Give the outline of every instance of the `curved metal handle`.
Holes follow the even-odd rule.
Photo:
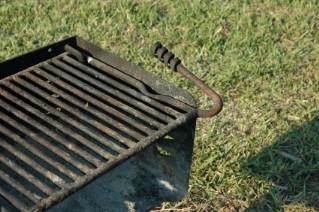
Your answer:
[[[171,52],[159,42],[158,42],[153,45],[152,51],[153,55],[163,62],[174,71],[178,72],[184,76],[186,78],[191,81],[198,87],[208,96],[211,98],[214,104],[210,109],[206,110],[198,109],[198,117],[211,117],[216,115],[221,111],[223,106],[223,102],[220,96],[212,89],[206,85],[203,81],[193,74],[182,64],[180,59],[179,59]]]

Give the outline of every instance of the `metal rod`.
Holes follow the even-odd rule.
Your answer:
[[[73,144],[72,146],[66,139],[64,139],[58,134],[53,131],[49,128],[42,125],[37,122],[31,117],[30,116],[23,113],[0,99],[0,106],[3,106],[3,109],[5,109],[9,112],[13,113],[16,116],[30,124],[34,127],[38,128],[39,129],[44,133],[49,135],[50,137],[54,138],[54,140],[63,145],[69,149],[74,151],[77,152],[83,152],[79,149],[76,149]],[[45,142],[45,147],[52,149],[55,154],[57,154],[65,160],[84,173],[88,173],[90,170],[89,166],[82,164],[76,160],[72,159],[69,154],[68,154],[61,149],[56,147],[49,142]],[[41,117],[45,119],[49,119],[47,121],[52,123],[54,121],[49,118],[48,117],[44,118],[40,111],[33,109],[32,109],[28,107],[31,107],[23,103],[22,101],[16,98],[13,100],[21,105],[26,107],[24,108],[28,108],[30,112],[34,115]],[[56,124],[56,127],[62,128],[66,128],[65,127],[61,125],[57,126]],[[85,158],[82,153],[78,154]]]
[[[106,159],[113,157],[113,155],[108,152],[107,152],[92,142],[88,142],[84,141],[81,139],[82,137],[75,135],[71,135],[75,137],[75,139],[79,138],[81,138],[75,141],[78,142],[82,145],[85,146]],[[82,154],[89,154],[85,152],[79,153],[82,151],[78,148],[71,142],[67,139],[64,139],[59,135],[55,133],[51,134],[49,131],[48,134],[54,138],[58,142],[76,153],[82,156]],[[22,81],[26,83],[23,85],[27,86],[27,82],[21,79],[17,79],[16,78],[17,82]],[[36,140],[39,140],[39,138],[36,138]],[[59,152],[62,150],[58,151]]]
[[[5,142],[0,142],[0,146],[5,149],[19,159],[27,164],[39,173],[44,176],[56,185],[61,188],[64,185],[65,181],[60,177],[54,173],[47,169],[46,169],[43,167],[36,161],[32,159],[17,148]]]
[[[131,96],[161,111],[173,117],[178,117],[181,113],[177,111],[172,108],[160,103],[160,102],[141,93],[136,90],[129,87],[119,81],[117,81],[113,79],[105,74],[101,74],[101,72],[94,68],[92,68],[81,63],[66,55],[61,58],[63,61],[68,63],[78,68],[83,72],[93,77],[96,77],[96,79],[108,84],[121,91],[127,95]]]
[[[93,172],[84,178],[82,177],[73,189],[65,192],[58,192],[48,198],[47,198],[45,202],[41,203],[36,207],[39,209],[43,209],[47,208],[47,205],[51,205],[58,202],[62,198],[68,197],[71,193],[78,191],[77,190],[90,182],[94,179],[100,176],[100,175],[113,168],[136,153],[141,151],[153,143],[154,140],[158,140],[163,136],[175,129],[182,124],[189,121],[193,121],[196,117],[196,111],[194,110],[185,115],[181,116],[173,122],[170,123],[160,130],[152,134],[152,136],[147,137],[141,141],[140,145],[130,149],[124,153],[114,160],[109,161],[106,163],[104,163]]]
[[[64,174],[68,177],[73,180],[77,179],[78,175],[71,170],[70,170],[63,164],[57,161],[52,160],[51,158],[46,155],[40,150],[29,144],[26,139],[19,138],[21,137],[19,136],[15,137],[14,132],[8,129],[4,130],[3,131],[3,127],[0,127],[0,132],[6,134],[9,138],[13,137],[13,136],[16,138],[11,138],[22,146],[27,149],[34,154],[39,157],[47,163],[49,164],[59,171]],[[20,125],[19,130],[21,131],[31,138],[36,141],[40,140],[39,144],[40,143],[44,143],[42,138],[38,136],[32,136],[35,134],[33,133],[32,133],[23,126],[21,125],[16,121],[0,111],[0,119],[4,122],[11,125],[16,127]]]
[[[20,210],[21,211],[28,211],[29,209],[26,205],[14,196],[5,190],[0,187],[0,195],[16,208]]]
[[[141,133],[136,130],[134,130],[131,128],[116,120],[112,117],[106,114],[93,109],[89,103],[82,100],[74,96],[68,94],[60,89],[53,86],[49,83],[41,80],[40,79],[33,83],[36,84],[56,94],[64,100],[62,103],[62,101],[56,100],[57,104],[62,104],[64,105],[67,104],[63,102],[70,102],[73,106],[73,110],[79,111],[78,107],[87,113],[90,113],[93,117],[91,118],[98,119],[104,119],[103,123],[107,122],[107,124],[109,124],[117,129],[119,129],[124,133],[128,134],[128,135],[133,137],[138,140],[144,137]],[[25,86],[27,86],[28,85],[30,89],[37,89],[33,86],[33,84],[31,88],[31,84],[26,82],[25,80],[21,79],[17,79],[17,81],[21,81],[22,80]],[[43,96],[45,92],[41,91],[40,91],[39,95]]]
[[[209,109],[207,110],[198,109],[198,116],[203,118],[215,116],[216,115],[222,110],[223,104],[222,98],[212,89],[209,87],[200,79],[195,75],[188,70],[184,65],[180,64],[177,67],[177,72],[178,72],[184,76],[186,78],[191,81],[198,87],[209,97],[212,99],[214,105]]]
[[[136,128],[140,129],[146,132],[151,133],[155,131],[148,125],[146,125],[138,120],[136,120],[128,116],[124,113],[106,104],[92,96],[92,94],[88,94],[68,84],[56,77],[51,74],[40,71],[36,71],[35,73],[40,76],[45,78],[51,82],[70,92],[75,96],[79,98],[83,98],[92,105],[96,106],[100,108],[106,113],[110,113],[110,114],[120,118],[123,121],[125,121]],[[28,76],[31,80],[31,76],[32,75]]]
[[[43,67],[50,71],[54,74],[58,75],[61,79],[67,80],[69,85],[75,85],[80,87],[87,92],[99,98],[104,100],[109,103],[114,107],[118,107],[134,116],[134,117],[138,117],[144,120],[152,126],[159,127],[163,127],[164,125],[158,121],[135,109],[112,97],[100,91],[86,83],[83,82],[60,70],[49,64],[44,64]]]
[[[13,178],[9,175],[1,170],[0,171],[0,178],[12,187],[21,193],[28,199],[32,201],[34,203],[36,203],[42,199],[42,198],[38,196],[34,193],[29,190],[23,185],[18,181]]]
[[[7,166],[13,171],[17,173],[19,175],[26,179],[31,183],[41,190],[41,191],[49,196],[50,195],[55,192],[54,191],[54,190],[45,184],[32,174],[26,171],[24,167],[23,169],[20,165],[17,164],[13,161],[3,155],[0,155],[0,162],[1,162]]]
[[[223,102],[220,96],[212,89],[196,76],[189,71],[181,62],[178,58],[175,58],[175,55],[169,51],[166,47],[163,47],[161,43],[157,42],[152,49],[154,56],[156,56],[159,60],[163,62],[173,70],[178,72],[186,78],[192,82],[203,92],[212,99],[213,103],[213,105],[210,109],[206,110],[204,110],[198,109],[198,116],[203,118],[207,117],[211,117],[216,115],[221,111],[223,106]]]
[[[33,96],[29,94],[25,91],[15,86],[11,85],[7,85],[7,87],[15,91],[33,103],[41,107],[47,111],[51,114],[53,114],[69,124],[74,127],[75,127],[91,136],[93,138],[99,140],[103,139],[102,137],[97,135],[96,132],[94,132],[84,125],[78,121],[69,117],[62,113],[54,107],[51,106],[47,104],[38,98]],[[92,163],[97,166],[99,165],[101,161],[96,158],[93,157],[89,154],[87,154],[87,159]],[[49,95],[43,95],[49,100],[54,100],[56,101],[57,99]],[[117,151],[122,151],[122,148],[118,146],[111,146]],[[39,95],[43,94],[41,90],[39,89],[34,89],[34,92],[38,93]],[[20,81],[22,85],[30,86],[32,85],[24,81],[22,83],[21,79]],[[71,111],[72,111],[72,109],[63,107],[61,110],[66,109],[64,110]],[[70,113],[75,113],[76,117],[80,116],[82,115],[78,114],[74,111]],[[120,139],[122,138],[118,136],[114,138]],[[102,128],[101,125],[100,128]],[[111,156],[110,153],[109,156]]]
[[[64,110],[72,114],[83,122],[90,124],[90,126],[95,128],[94,131],[100,131],[113,138],[124,143],[129,146],[136,144],[121,134],[98,122],[93,118],[81,112],[74,107],[71,107],[56,98],[49,95],[41,90],[36,88],[29,83],[25,81],[19,81],[23,86],[27,87],[40,96],[50,102],[55,104],[58,106],[59,110],[47,104],[38,98],[31,95],[27,93],[21,89],[14,88],[18,90],[19,94],[23,95],[31,101],[34,101],[34,104],[36,104],[53,114],[60,118],[64,121],[78,128],[84,132],[87,132],[91,137],[93,133],[93,138],[97,138],[100,140],[103,136],[94,135],[98,132],[93,132],[87,127],[81,123],[65,115],[60,111]],[[121,151],[121,147],[119,150]]]
[[[51,181],[56,185],[61,188],[65,182],[62,178],[57,175],[49,170],[45,168],[36,161],[32,159],[14,146],[5,142],[2,142],[1,141],[0,146],[4,148],[9,152],[19,159],[27,164],[42,175],[44,176]]]
[[[123,72],[122,71],[100,61],[92,57],[87,57],[87,62],[91,65],[100,70],[102,70],[106,73],[119,79],[131,85],[136,88],[145,95],[157,100],[161,102],[165,102],[166,104],[171,105],[180,109],[181,110],[188,111],[192,108],[190,106],[178,100],[173,98],[173,97],[155,94],[149,92],[146,87],[142,82]]]
[[[144,113],[146,113],[166,123],[168,123],[173,120],[172,119],[172,118],[163,113],[161,113],[153,108],[129,96],[124,94],[120,91],[111,87],[106,84],[99,81],[95,79],[90,76],[83,74],[83,73],[60,61],[53,58],[52,63],[59,67],[65,71],[76,76],[82,80],[84,82],[89,83],[102,90],[109,95],[117,98],[123,102],[130,106],[138,109]]]
[[[105,113],[100,112],[97,110],[93,109],[91,105],[87,102],[83,101],[78,98],[68,94],[60,89],[55,87],[48,83],[41,80],[37,80],[37,82],[40,86],[45,88],[57,94],[61,99],[62,97],[64,101],[58,104],[67,104],[63,102],[66,102],[68,102],[68,105],[71,104],[74,110],[78,111],[80,114],[80,112],[79,108],[86,113],[90,114],[91,119],[99,120],[102,124],[106,123],[104,124],[110,125],[118,130],[123,133],[138,140],[142,139],[145,135],[144,135],[137,130],[133,128],[131,128],[110,116]]]

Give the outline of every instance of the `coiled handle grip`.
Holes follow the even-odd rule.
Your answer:
[[[211,98],[213,102],[213,106],[210,109],[206,110],[198,109],[198,117],[211,117],[216,115],[221,111],[223,106],[223,102],[220,96],[212,89],[203,82],[203,81],[193,74],[184,66],[179,58],[175,57],[175,55],[171,52],[159,42],[156,42],[153,47],[152,50],[153,55],[173,70],[173,71],[178,72],[184,76],[186,78],[191,81],[198,87],[207,95]]]

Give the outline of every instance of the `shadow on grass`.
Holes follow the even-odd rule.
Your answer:
[[[258,176],[264,179],[271,181],[273,186],[270,192],[259,199],[252,203],[248,211],[267,211],[280,210],[284,204],[302,203],[319,211],[319,116],[310,121],[305,123],[301,126],[293,127],[276,141],[273,145],[265,149],[260,153],[248,159],[247,163],[244,165],[250,176],[251,175]]]

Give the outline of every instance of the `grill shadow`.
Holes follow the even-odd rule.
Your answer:
[[[249,175],[257,176],[272,183],[272,186],[269,193],[264,194],[263,196],[251,203],[250,208],[246,211],[266,211],[283,210],[283,204],[285,206],[296,203],[301,203],[318,211],[319,209],[319,167],[318,169],[319,159],[318,149],[319,143],[319,115],[312,120],[301,125],[292,127],[288,132],[278,138],[275,143],[258,154],[249,158],[245,164],[243,164],[243,169],[246,170]]]

